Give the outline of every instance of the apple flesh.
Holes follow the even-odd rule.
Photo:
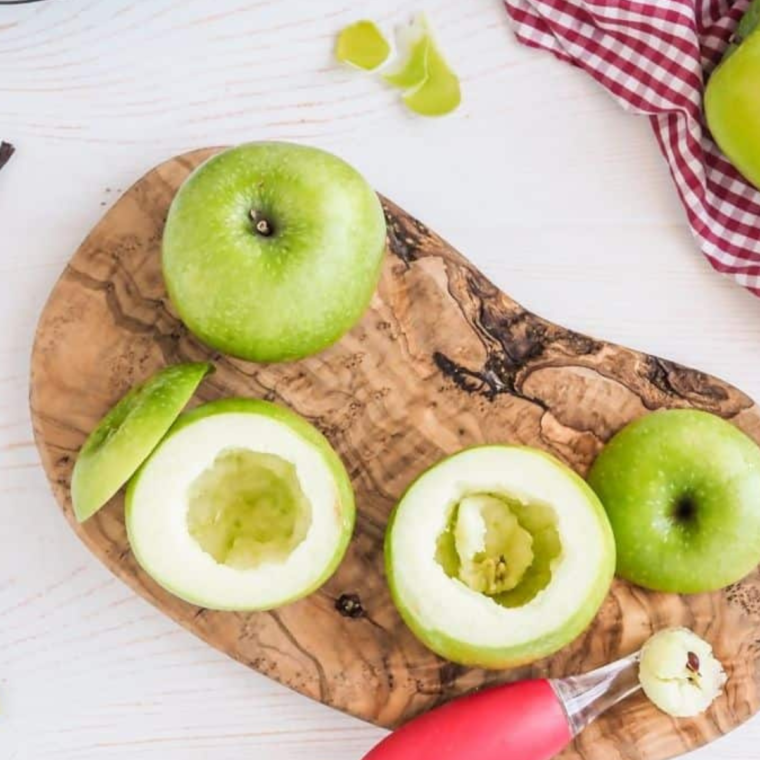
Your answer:
[[[253,399],[225,399],[206,404],[182,415],[129,484],[126,503],[126,524],[132,552],[143,569],[168,591],[194,604],[211,609],[242,611],[272,609],[307,595],[324,583],[337,567],[346,550],[354,524],[355,511],[353,491],[343,464],[326,439],[302,417],[280,406]]]
[[[540,451],[525,447],[490,445],[465,450],[443,460],[422,474],[403,495],[392,516],[385,538],[386,568],[393,600],[406,624],[424,644],[441,656],[461,664],[494,668],[513,667],[552,654],[576,638],[591,623],[608,591],[614,571],[615,550],[612,532],[600,502],[582,479],[556,459]]]
[[[760,563],[760,449],[748,436],[721,418],[703,411],[679,409],[658,411],[633,422],[616,434],[599,454],[587,479],[605,506],[617,543],[617,574],[638,585],[655,590],[679,593],[695,593],[716,590],[741,579]]]
[[[163,237],[162,256],[163,274],[172,303],[189,329],[201,340],[216,349],[240,358],[261,362],[292,360],[313,354],[335,342],[358,322],[368,305],[379,279],[384,250],[386,229],[382,207],[376,194],[357,171],[334,155],[315,148],[286,143],[260,142],[229,149],[209,159],[191,174],[176,195],[169,212]]]
[[[162,438],[190,399],[203,378],[212,370],[212,366],[203,362],[170,366],[160,371],[143,383],[134,387],[115,405],[90,434],[79,452],[72,475],[71,494],[74,513],[79,522],[86,520],[107,503],[129,479]]]
[[[721,693],[727,679],[720,661],[714,656],[711,645],[686,628],[672,628],[660,631],[647,641],[641,651],[639,674],[640,683],[647,697],[662,711],[674,717],[692,717],[704,712]]]

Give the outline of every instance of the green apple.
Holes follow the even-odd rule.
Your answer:
[[[310,423],[291,411],[265,401],[246,399],[225,399],[203,405],[181,416],[129,484],[126,503],[126,524],[132,550],[141,567],[168,591],[196,605],[221,610],[269,610],[307,595],[327,580],[342,559],[352,532],[355,515],[353,491],[343,463],[327,441]]]
[[[601,503],[584,481],[558,460],[542,451],[518,446],[489,445],[466,449],[432,466],[413,483],[395,507],[385,538],[386,568],[393,600],[406,623],[422,642],[439,655],[461,664],[497,668],[511,667],[547,656],[569,643],[585,629],[596,614],[611,585],[615,562],[614,538]]]
[[[748,181],[760,189],[760,84],[760,0],[755,0],[747,9],[735,33],[722,61],[709,78],[705,91],[704,106],[707,123],[714,138],[723,152]]]
[[[170,208],[163,236],[162,265],[167,289],[175,308],[189,329],[205,343],[223,352],[251,361],[270,362],[297,359],[317,352],[335,342],[358,322],[368,305],[378,282],[385,245],[386,224],[378,197],[361,175],[344,161],[325,151],[295,144],[262,142],[245,144],[215,155],[194,171],[179,190]]]
[[[80,522],[86,520],[110,500],[129,479],[162,438],[185,406],[206,374],[214,368],[205,362],[170,366],[160,371],[145,382],[132,388],[99,423],[86,440],[79,453],[72,473],[71,496],[75,515]]]
[[[715,590],[735,582],[755,568],[760,560],[760,449],[749,437],[725,420],[703,411],[683,410],[661,410],[630,423],[612,438],[595,461],[587,479],[605,506],[617,543],[617,572],[622,577],[645,588],[678,593],[695,593]]]

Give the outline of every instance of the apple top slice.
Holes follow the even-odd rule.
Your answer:
[[[193,395],[203,378],[214,369],[209,363],[185,363],[164,368],[142,383],[134,386],[101,420],[90,434],[79,452],[71,479],[71,497],[75,516],[79,522],[83,522],[104,506],[133,475],[162,439]]]

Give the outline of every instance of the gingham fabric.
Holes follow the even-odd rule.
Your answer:
[[[505,0],[518,40],[529,46],[548,50],[560,59],[582,68],[603,85],[627,111],[648,115],[663,154],[668,163],[693,233],[705,255],[716,270],[729,275],[756,295],[760,295],[760,192],[743,179],[721,154],[704,126],[702,110],[703,79],[720,59],[737,24],[751,0],[575,0]]]

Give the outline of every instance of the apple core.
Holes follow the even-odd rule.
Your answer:
[[[551,580],[553,563],[561,556],[561,544],[557,530],[557,516],[550,505],[538,503],[523,503],[504,494],[475,494],[466,496],[452,508],[446,530],[439,536],[436,556],[436,560],[450,578],[457,578],[472,590],[485,595],[504,607],[519,607],[534,598]]]
[[[674,717],[692,717],[704,712],[721,693],[727,679],[723,666],[715,656],[709,643],[686,628],[670,628],[658,632],[647,641],[641,650],[639,674],[640,683],[647,697],[662,711]]]
[[[251,569],[265,562],[275,563],[284,561],[305,538],[311,523],[311,505],[301,487],[294,465],[279,456],[245,449],[229,449],[221,452],[214,461],[189,487],[187,520],[189,531],[201,547],[218,562],[239,569]]]

